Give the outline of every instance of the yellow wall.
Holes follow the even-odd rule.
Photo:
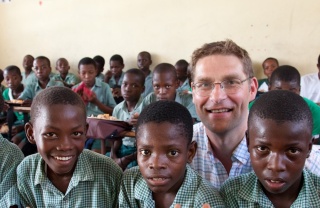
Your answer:
[[[92,57],[98,54],[102,55],[108,61],[111,55],[117,53],[123,55],[126,65],[125,69],[136,67],[136,58],[138,51],[147,50],[153,55],[153,67],[160,62],[174,63],[179,59],[183,58],[189,61],[192,51],[204,43],[230,38],[246,49],[250,54],[254,64],[256,74],[259,78],[263,77],[260,64],[267,57],[272,56],[278,58],[281,64],[289,64],[298,68],[302,74],[316,71],[316,61],[320,51],[320,3],[316,0],[303,1],[299,0],[271,0],[267,1],[247,0],[228,0],[224,1],[212,0],[81,0],[42,0],[42,5],[39,4],[40,0],[11,0],[11,3],[0,4],[0,29],[0,69],[12,64],[21,66],[22,59],[25,54],[32,54],[33,56],[44,55],[50,58],[54,66],[56,60],[60,57],[66,57],[70,62],[73,72],[76,72],[77,64],[80,59],[86,56]]]

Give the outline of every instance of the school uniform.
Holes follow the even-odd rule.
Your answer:
[[[79,83],[80,81],[80,80],[76,75],[72,73],[68,73],[64,81],[61,77],[60,74],[56,74],[53,76],[53,80],[58,81],[62,81],[70,85],[75,85]]]

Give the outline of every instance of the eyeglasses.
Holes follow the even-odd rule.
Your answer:
[[[194,90],[196,94],[203,97],[209,97],[216,84],[219,84],[221,89],[227,94],[234,94],[238,92],[242,85],[242,83],[252,78],[253,77],[249,77],[243,80],[237,79],[225,80],[219,83],[205,82],[201,82],[193,84]]]

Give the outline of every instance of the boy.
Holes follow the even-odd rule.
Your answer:
[[[70,68],[68,61],[64,58],[59,58],[56,63],[56,69],[59,73],[59,74],[54,75],[53,80],[62,82],[64,85],[65,86],[71,88],[75,85],[79,83],[80,81],[78,77],[72,73],[69,72]]]
[[[265,59],[262,65],[264,72],[265,76],[267,76],[267,78],[258,80],[258,84],[259,86],[258,91],[263,92],[267,92],[268,90],[269,81],[272,73],[279,65],[278,59],[270,57],[266,59]]]
[[[221,193],[228,207],[320,207],[320,177],[313,174],[304,168],[306,161],[310,154],[312,147],[312,116],[307,104],[300,96],[292,92],[281,90],[275,90],[262,95],[254,104],[249,114],[248,125],[247,143],[252,165],[254,171],[229,180],[225,183],[221,189]]]
[[[18,166],[17,173],[18,177],[17,182],[23,205],[33,207],[116,207],[118,194],[122,171],[111,159],[88,150],[83,150],[85,144],[87,128],[85,106],[81,97],[68,88],[64,87],[54,87],[41,91],[35,98],[31,107],[31,121],[26,124],[25,128],[28,140],[32,143],[37,144],[39,154],[34,154],[28,157]]]
[[[104,70],[105,60],[102,56],[98,55],[93,58],[93,59],[96,63],[97,72],[96,76],[100,81],[104,81],[105,78],[103,74],[102,73]]]
[[[0,88],[1,92],[5,92],[4,91],[6,88],[2,83],[4,79],[3,71],[4,70],[0,69]]]
[[[92,116],[90,115],[96,116],[99,114],[112,114],[113,109],[116,105],[114,98],[113,98],[111,90],[108,84],[103,82],[98,78],[96,78],[97,71],[96,62],[92,58],[86,57],[79,61],[78,67],[78,71],[81,81],[82,82],[76,85],[72,88],[76,92],[83,87],[89,90],[90,94],[84,94],[83,97],[84,101],[87,102],[86,108],[87,116]],[[90,139],[88,142],[87,148],[94,150],[92,151],[100,152],[100,140],[94,140]]]
[[[178,94],[179,93],[187,94],[190,90],[191,92],[191,88],[190,84],[191,80],[189,80],[188,75],[188,68],[189,64],[186,60],[180,59],[182,60],[178,60],[175,65],[176,70],[177,78],[179,81],[179,86],[177,90]]]
[[[108,83],[112,89],[112,93],[115,100],[117,104],[123,101],[123,98],[121,94],[121,86],[123,79],[124,75],[123,71],[122,71],[125,65],[124,64],[123,59],[120,55],[116,54],[111,57],[110,60],[109,65],[110,63],[110,71],[112,72],[112,76],[108,82]]]
[[[142,103],[142,108],[143,108],[153,102],[161,100],[166,100],[175,101],[181,104],[186,107],[189,111],[194,121],[198,121],[198,117],[196,113],[195,107],[192,101],[192,95],[188,94],[181,94],[176,91],[179,85],[175,68],[173,65],[166,63],[161,63],[156,66],[153,73],[153,92],[145,97]]]
[[[149,52],[143,51],[138,54],[137,61],[138,68],[144,72],[145,76],[145,90],[143,94],[142,95],[143,98],[147,96],[149,93],[153,92],[152,79],[152,73],[150,69],[150,65],[152,64],[151,56]]]
[[[121,86],[121,90],[124,100],[115,107],[112,115],[120,120],[127,121],[131,124],[135,125],[136,119],[134,119],[135,114],[139,114],[142,110],[140,105],[142,101],[141,95],[144,90],[144,81],[145,79],[144,74],[141,70],[137,69],[130,69],[124,73],[123,81]],[[136,142],[135,138],[126,137],[121,140],[116,140],[111,147],[111,156],[123,170],[137,165],[136,160]]]
[[[26,86],[32,83],[37,82],[37,78],[34,71],[32,70],[34,59],[34,57],[30,55],[26,55],[23,60],[23,64],[24,72],[22,72],[22,78],[23,76],[22,83]]]
[[[36,75],[37,81],[30,84],[26,86],[24,90],[19,97],[19,99],[26,100],[32,100],[35,96],[38,93],[42,90],[53,86],[64,86],[61,82],[57,82],[50,78],[51,74],[51,70],[50,61],[47,57],[43,56],[40,56],[35,59],[33,64]]]
[[[196,142],[192,141],[193,129],[193,124],[191,116],[188,110],[179,103],[171,101],[160,101],[151,104],[144,109],[139,117],[136,130],[137,146],[138,153],[137,158],[139,166],[127,170],[124,174],[119,197],[119,203],[120,207],[174,207],[177,203],[184,207],[202,207],[203,204],[207,203],[212,207],[224,207],[224,204],[218,192],[206,181],[197,174],[187,163],[191,162],[196,151]]]

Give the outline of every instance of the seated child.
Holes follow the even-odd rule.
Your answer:
[[[227,180],[220,190],[227,207],[320,207],[320,177],[303,168],[309,162],[305,160],[310,156],[312,147],[312,116],[308,106],[302,97],[292,92],[281,90],[275,90],[264,94],[255,102],[249,114],[247,141],[251,162],[254,172],[246,174]]]
[[[142,111],[141,106],[142,99],[141,95],[144,90],[144,81],[145,79],[144,74],[141,70],[137,69],[130,69],[124,73],[123,81],[121,87],[122,94],[125,99],[115,107],[112,115],[120,120],[126,121],[135,126],[137,119],[133,118]],[[136,158],[136,142],[135,138],[126,137],[121,140],[116,140],[111,146],[111,156],[116,162],[123,170],[137,165]]]
[[[24,85],[22,83],[22,77],[20,69],[16,66],[12,65],[7,67],[4,70],[4,77],[7,87],[8,87],[2,94],[4,100],[8,101],[16,99],[20,96],[24,89]],[[24,148],[23,147],[26,143],[26,139],[24,129],[24,117],[23,113],[19,112],[14,112],[14,121],[15,119],[14,125],[12,128],[12,138],[10,138],[12,142],[19,146],[20,149]]]
[[[142,103],[142,108],[143,108],[153,102],[161,100],[166,100],[175,101],[181,104],[186,107],[189,111],[194,121],[200,121],[196,113],[195,107],[192,101],[192,94],[181,94],[176,91],[179,85],[175,68],[173,65],[166,63],[161,63],[156,66],[153,73],[153,92],[145,97]]]
[[[1,93],[4,92],[4,91],[6,88],[2,83],[4,79],[4,74],[2,73],[4,73],[2,69],[0,69],[0,87]]]
[[[152,73],[150,69],[150,65],[152,64],[151,55],[149,52],[143,51],[139,53],[137,59],[137,64],[138,68],[144,72],[145,76],[145,90],[142,95],[143,98],[147,96],[149,93],[153,92],[152,79],[153,74]]]
[[[105,78],[102,72],[104,71],[105,60],[102,56],[98,55],[93,58],[93,59],[96,63],[97,72],[96,76],[100,81],[104,81]]]
[[[37,78],[34,71],[32,70],[34,59],[34,57],[30,55],[26,55],[23,60],[23,64],[24,72],[22,72],[22,78],[23,76],[22,83],[26,86],[34,82],[37,82]]]
[[[258,80],[259,87],[258,90],[260,92],[267,92],[268,90],[269,80],[273,71],[279,66],[278,60],[275,58],[270,57],[266,59],[265,59],[262,65],[264,72],[264,73],[267,77],[268,78]]]
[[[82,96],[85,102],[87,103],[86,108],[87,116],[92,116],[90,115],[96,116],[99,114],[112,114],[113,109],[116,105],[110,88],[108,84],[95,77],[97,73],[96,62],[92,58],[86,57],[79,61],[78,68],[79,75],[82,82],[76,85],[71,89],[79,93],[86,92],[85,90],[81,92],[81,89],[86,89],[88,93],[83,93]],[[100,145],[102,143],[98,140],[94,140],[90,139],[89,141],[91,147],[87,147],[99,153],[101,149]]]
[[[17,180],[16,169],[19,164],[23,159],[23,155],[21,151],[16,145],[11,143],[0,134],[0,162],[1,160],[0,167],[0,207],[8,207],[16,205],[20,205],[19,194],[16,186]],[[3,107],[3,99],[0,94],[0,111]]]
[[[287,65],[283,65],[274,70],[270,78],[269,83],[269,91],[274,90],[286,90],[291,91],[299,95],[300,93],[300,75],[299,71],[295,68],[291,66]],[[308,99],[303,97],[303,98],[307,104],[312,114],[313,122],[313,126],[312,135],[315,136],[320,134],[320,108],[317,104],[312,101]],[[254,101],[249,104],[249,109],[253,105]]]
[[[188,110],[179,103],[171,101],[160,101],[151,104],[144,109],[139,117],[136,130],[137,148],[138,153],[137,158],[139,167],[134,167],[124,172],[119,198],[119,203],[120,207],[172,207],[178,204],[184,207],[202,207],[203,204],[207,203],[212,207],[224,207],[224,203],[217,190],[212,187],[207,181],[200,176],[188,165],[192,160],[196,151],[197,146],[195,141],[192,141],[193,129],[193,123],[192,118]]]
[[[191,89],[191,84],[190,86],[191,81],[188,77],[188,68],[189,64],[186,60],[180,59],[182,60],[178,60],[175,65],[176,70],[177,78],[179,82],[179,86],[177,90],[178,93],[188,94]]]
[[[72,88],[72,87],[80,82],[79,78],[74,74],[69,72],[70,68],[68,61],[64,58],[59,58],[56,63],[56,69],[59,73],[60,74],[56,74],[53,78],[55,81],[59,81],[63,83],[66,87]]]
[[[18,167],[17,172],[17,183],[23,206],[36,207],[117,207],[117,202],[122,172],[120,168],[109,158],[88,150],[83,150],[85,144],[87,128],[85,106],[81,97],[68,88],[64,87],[53,87],[44,90],[37,95],[34,100],[31,107],[31,120],[25,127],[28,140],[32,143],[37,144],[38,151],[39,153],[28,156]]]
[[[60,82],[55,81],[49,77],[52,76],[51,71],[50,61],[47,57],[43,56],[38,56],[34,61],[34,65],[33,65],[35,72],[37,80],[37,81],[25,86],[24,90],[19,97],[19,99],[26,100],[32,100],[36,95],[38,93],[42,90],[53,86],[65,86]]]
[[[112,76],[109,80],[108,83],[112,89],[113,96],[117,104],[123,101],[123,98],[121,94],[121,85],[123,80],[124,74],[124,72],[122,71],[125,65],[124,64],[123,59],[120,55],[116,54],[117,55],[113,55],[110,59],[110,71],[112,72]]]

